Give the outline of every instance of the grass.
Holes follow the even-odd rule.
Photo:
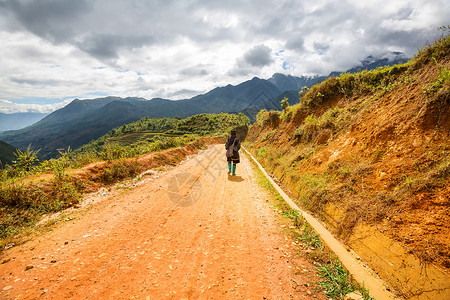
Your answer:
[[[0,238],[2,241],[20,232],[23,227],[28,227],[33,225],[45,214],[59,211],[78,204],[81,199],[81,193],[83,186],[69,180],[55,180],[45,183],[27,183],[17,180],[10,180],[1,184],[0,191]]]
[[[316,174],[312,173],[310,174],[306,173],[299,176],[298,187],[298,200],[304,207],[313,212],[320,213],[325,205],[329,200],[328,193],[330,192],[329,187],[332,183],[329,177],[325,174]]]
[[[341,263],[337,260],[333,260],[328,264],[319,266],[318,269],[320,275],[323,279],[319,284],[324,288],[326,296],[327,296],[333,299],[344,299],[345,295],[346,295],[356,290],[356,285],[351,283],[348,271],[344,269]]]
[[[132,178],[139,174],[142,170],[142,166],[135,160],[126,160],[122,159],[117,161],[112,162],[100,172],[95,179],[105,184],[111,184],[122,180],[128,178]]]

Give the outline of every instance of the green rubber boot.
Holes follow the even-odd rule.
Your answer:
[[[233,176],[236,175],[236,166],[234,163],[233,166],[232,170],[233,170],[232,174]]]
[[[231,166],[232,166],[231,162],[228,162],[228,172],[230,175],[231,171]]]

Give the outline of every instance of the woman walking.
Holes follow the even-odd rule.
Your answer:
[[[230,134],[230,136],[227,140],[225,147],[227,151],[226,153],[228,164],[228,174],[232,173],[233,176],[236,175],[236,164],[240,162],[239,152],[241,145],[239,140],[236,136],[236,131],[232,130]]]

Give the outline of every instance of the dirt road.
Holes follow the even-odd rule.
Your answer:
[[[163,174],[131,189],[116,190],[103,196],[103,200],[95,204],[86,213],[78,213],[76,218],[59,226],[51,232],[43,234],[26,244],[10,249],[2,259],[0,266],[0,299],[167,299],[327,299],[314,290],[314,267],[295,253],[289,239],[283,234],[278,216],[266,201],[267,197],[255,181],[251,165],[243,155],[242,162],[238,167],[238,176],[231,177],[227,175],[223,145],[215,145]]]

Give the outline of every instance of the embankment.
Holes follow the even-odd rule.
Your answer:
[[[450,37],[444,37],[433,45],[423,50],[411,61],[402,65],[355,74],[345,74],[314,87],[301,99],[301,103],[282,112],[260,112],[247,137],[246,145],[266,169],[274,175],[291,194],[298,204],[317,216],[391,286],[395,293],[407,299],[450,299],[450,95]]]

